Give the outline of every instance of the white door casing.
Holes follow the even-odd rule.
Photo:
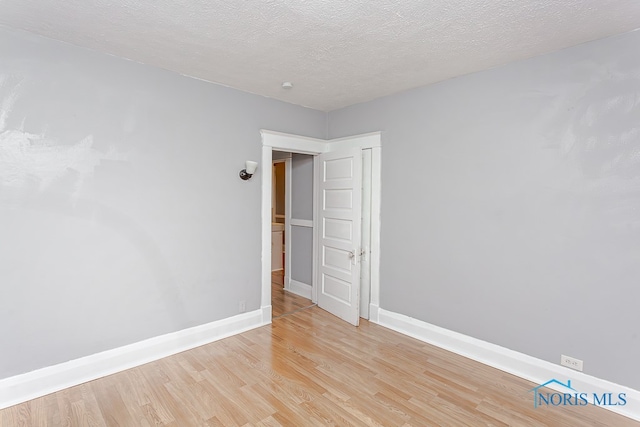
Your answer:
[[[329,152],[319,155],[319,169],[317,174],[319,189],[318,215],[319,223],[318,260],[318,306],[356,326],[359,325],[361,232],[362,198],[362,150],[358,147]]]
[[[324,140],[261,129],[262,149],[261,165],[272,164],[272,150],[314,155],[314,171],[319,170],[318,158],[320,154],[348,148],[371,149],[372,156],[371,181],[371,236],[369,252],[370,274],[369,318],[374,324],[378,322],[379,295],[380,289],[379,273],[380,267],[380,212],[381,190],[381,163],[382,133],[376,132],[328,140]],[[261,208],[262,228],[261,297],[262,323],[267,324],[272,322],[271,303],[271,218],[272,172],[270,167],[261,167]],[[320,262],[319,255],[319,226],[318,209],[314,208],[313,228],[314,232],[312,288],[312,301],[317,302],[319,293],[318,272]],[[318,207],[319,193],[318,180],[314,177],[314,205]]]
[[[371,208],[372,178],[372,149],[362,149],[363,168],[362,191],[362,225],[360,271],[360,317],[368,320],[370,317],[369,309],[371,284],[371,259],[370,255],[371,241],[371,217],[372,213]]]

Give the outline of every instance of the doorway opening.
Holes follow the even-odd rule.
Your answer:
[[[313,182],[306,194],[312,200],[311,218],[292,218],[290,205],[288,218],[285,212],[284,282],[297,294],[310,294],[313,303],[319,302],[320,307],[356,325],[360,316],[377,321],[379,301],[380,166],[381,152],[381,136],[379,132],[332,140],[323,140],[262,130],[262,165],[272,165],[274,152],[283,151],[313,159]],[[273,171],[269,168],[262,168],[262,313],[264,323],[270,323],[272,316],[272,265],[272,206],[274,180]],[[294,258],[297,251],[291,249],[290,239],[297,234],[295,230],[306,230],[307,238],[311,237],[311,285],[295,279],[296,266],[301,265]],[[346,188],[335,184],[350,173],[349,188],[352,203],[345,202]],[[338,211],[346,206],[343,202],[358,208],[350,210],[347,223]],[[343,229],[347,225],[358,232],[353,234],[354,238],[345,246],[345,236],[352,236]],[[334,301],[342,300],[342,308],[336,311]],[[340,274],[348,270],[354,273],[343,279]],[[339,310],[349,310],[348,316],[341,314]],[[343,235],[336,235],[334,231],[340,231]],[[291,184],[286,184],[285,193]]]
[[[313,306],[311,299],[313,252],[313,156],[309,155],[273,150],[272,159],[271,248],[272,285],[271,294],[272,318],[278,318]]]

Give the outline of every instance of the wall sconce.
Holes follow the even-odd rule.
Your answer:
[[[246,168],[240,171],[239,175],[242,180],[246,180],[250,179],[255,172],[257,168],[258,163],[253,161],[246,161]]]

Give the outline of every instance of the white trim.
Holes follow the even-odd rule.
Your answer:
[[[264,325],[269,324],[272,322],[272,307],[270,303],[269,305],[261,307],[262,320],[262,324]]]
[[[311,299],[313,304],[317,303],[317,291],[319,282],[317,280],[318,264],[319,254],[317,246],[319,241],[319,221],[317,212],[318,210],[316,204],[319,198],[319,175],[318,173],[320,162],[317,155],[313,159],[313,179],[312,218],[313,233],[312,242],[312,255],[313,259],[312,266],[312,280]]]
[[[359,316],[364,319],[369,319],[369,311],[371,291],[371,258],[370,254],[371,248],[371,193],[372,173],[371,169],[372,163],[372,149],[361,149],[362,163],[362,219],[361,248],[360,267],[361,265],[360,284]]]
[[[0,409],[5,408],[74,386],[141,365],[256,328],[271,322],[271,312],[266,322],[261,309],[228,318],[152,338],[121,347],[44,368],[27,373],[0,380]]]
[[[376,304],[370,303],[369,308],[369,315],[370,313],[369,321],[370,321],[377,324],[381,324],[379,320],[379,313],[380,307]]]
[[[285,162],[285,228],[284,251],[285,255],[284,264],[284,284],[287,286],[291,277],[291,263],[292,253],[291,248],[292,246],[291,233],[292,183],[292,160],[290,156]]]
[[[593,393],[626,393],[627,402],[626,406],[601,406],[604,408],[635,420],[640,420],[640,391],[623,386],[601,379],[521,353],[462,334],[445,329],[404,315],[378,308],[375,323],[409,336],[498,369],[533,382],[537,384],[542,384],[553,378],[561,380],[570,379],[574,388],[582,392]],[[549,388],[559,391],[565,391],[557,385],[550,383]],[[533,393],[530,401],[533,406]],[[373,304],[371,308],[373,313]]]
[[[291,279],[290,280],[290,285],[287,290],[295,294],[306,298],[311,299],[312,286],[308,284]]]
[[[370,275],[370,316],[374,316],[371,307],[380,305],[380,265],[381,243],[380,239],[381,227],[381,186],[382,182],[381,167],[381,153],[382,147],[372,147],[371,178],[371,233],[370,264],[371,268]],[[379,138],[382,136],[378,133]],[[377,309],[376,311],[376,319],[377,317]]]
[[[357,147],[363,149],[381,147],[381,132],[372,132],[370,133],[345,137],[329,140],[329,147],[326,151],[330,151],[338,149],[345,149]]]
[[[315,155],[327,151],[329,146],[328,142],[324,140],[313,138],[289,134],[265,130],[261,130],[262,141],[262,145],[274,148],[280,151],[288,151],[303,154],[310,154]]]
[[[313,220],[293,219],[290,220],[292,226],[306,227],[313,228]]]

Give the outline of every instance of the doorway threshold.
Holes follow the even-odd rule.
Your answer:
[[[317,306],[317,304],[313,303],[313,304],[303,307],[296,309],[292,311],[281,314],[277,316],[272,317],[272,320],[274,320],[291,315]]]

